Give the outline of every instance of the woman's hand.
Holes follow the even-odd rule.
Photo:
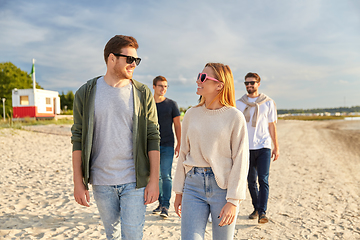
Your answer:
[[[176,194],[175,200],[174,202],[174,206],[176,214],[181,218],[181,206],[182,198],[182,194]]]
[[[234,204],[227,202],[222,209],[220,213],[219,218],[221,218],[221,220],[219,224],[220,227],[227,225],[228,225],[232,224],[235,219],[237,208]]]

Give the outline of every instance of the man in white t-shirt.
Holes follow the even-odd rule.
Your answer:
[[[268,219],[266,215],[268,197],[269,195],[269,185],[268,181],[271,158],[273,157],[275,162],[279,156],[279,148],[276,129],[277,115],[276,106],[274,101],[263,93],[259,94],[258,89],[260,85],[260,77],[258,74],[249,72],[245,77],[245,84],[248,94],[246,94],[236,101],[236,107],[243,112],[247,122],[249,141],[250,157],[250,161],[248,177],[248,186],[254,208],[254,212],[249,215],[250,220],[258,218],[258,223],[267,223]],[[274,146],[271,152],[272,142]],[[257,179],[259,184],[259,189],[257,183]]]

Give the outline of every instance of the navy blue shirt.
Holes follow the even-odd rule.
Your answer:
[[[165,100],[159,103],[156,103],[158,117],[158,121],[160,129],[160,138],[161,136],[160,146],[169,146],[174,147],[174,136],[172,128],[173,118],[180,116],[180,112],[178,106],[176,102],[170,99],[166,98]]]

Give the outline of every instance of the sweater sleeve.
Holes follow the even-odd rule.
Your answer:
[[[190,113],[189,109],[185,115],[182,122],[181,133],[181,139],[180,152],[176,169],[173,184],[173,191],[177,194],[182,194],[185,180],[186,173],[185,170],[183,163],[186,159],[186,157],[190,150],[190,146],[187,134],[188,128],[188,121]]]
[[[72,135],[71,137],[71,141],[73,145],[73,151],[80,150],[82,150],[82,128],[83,114],[82,116],[83,110],[83,99],[85,95],[85,89],[86,91],[85,83],[75,94],[73,105],[73,115],[74,123],[71,128]]]
[[[233,163],[233,165],[229,175],[227,191],[227,195],[226,197],[227,201],[232,203],[237,206],[241,200],[245,199],[246,195],[247,178],[249,166],[249,148],[248,135],[247,131],[246,122],[243,114],[239,111],[234,120],[233,126],[233,130],[231,136],[231,152]]]
[[[158,121],[157,110],[154,98],[151,93],[150,89],[147,87],[145,87],[146,100],[147,116],[146,115],[147,123],[147,150],[150,151],[154,150],[159,151],[160,151],[160,134],[159,130]]]

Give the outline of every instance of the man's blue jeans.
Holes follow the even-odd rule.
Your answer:
[[[218,186],[211,168],[209,167],[205,168],[193,167],[186,175],[182,200],[181,211],[181,239],[188,240],[200,240],[204,239],[205,231],[209,214],[210,212],[212,215],[212,229],[213,239],[220,239],[222,240],[233,239],[237,215],[235,216],[235,220],[232,224],[221,227],[218,225],[222,219],[218,218],[222,209],[227,202],[226,197],[227,189],[222,189]]]
[[[271,149],[265,148],[255,150],[250,150],[250,161],[248,177],[248,186],[254,208],[260,214],[266,214],[268,198],[269,194],[269,183],[268,183],[270,163],[271,159]],[[257,179],[259,184],[259,188],[258,190]]]
[[[102,220],[104,225],[107,239],[121,239],[132,239],[141,240],[143,236],[143,230],[145,219],[146,206],[144,204],[144,192],[145,188],[136,189],[136,183],[125,184],[112,186],[102,185],[93,185],[93,191],[95,200]]]
[[[172,178],[171,173],[174,154],[174,148],[169,146],[160,146],[160,168],[159,189],[159,202],[162,207],[167,207],[165,208],[169,209],[170,203],[171,194],[172,186]]]

